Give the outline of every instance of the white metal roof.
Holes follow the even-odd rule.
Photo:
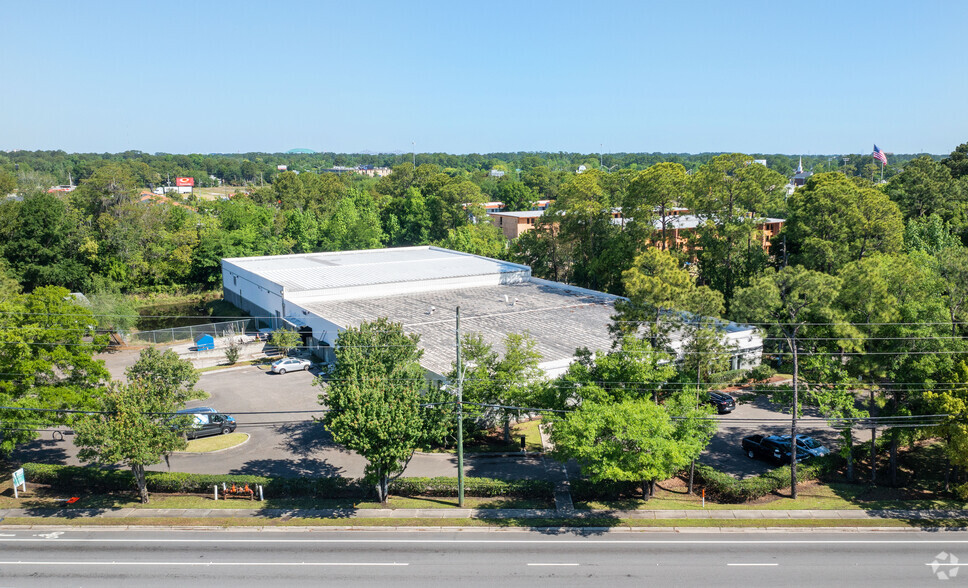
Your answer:
[[[239,258],[227,258],[222,261],[230,272],[232,265],[281,286],[290,293],[412,282],[518,273],[530,274],[530,269],[525,266],[435,247],[421,246],[383,249]]]

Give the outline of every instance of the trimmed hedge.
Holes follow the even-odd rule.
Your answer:
[[[282,498],[366,498],[373,495],[374,488],[361,480],[338,477],[314,477],[290,478],[249,475],[223,475],[170,472],[145,472],[149,492],[174,493],[209,493],[216,484],[247,484],[251,487],[262,485],[267,495]],[[129,470],[110,470],[87,467],[27,463],[22,466],[30,482],[50,485],[56,489],[70,491],[106,492],[131,491],[135,486],[133,475]],[[507,481],[484,478],[466,477],[465,482],[465,496],[485,498],[501,496],[523,498],[552,499],[554,495],[553,483],[543,480],[513,480]],[[399,496],[424,496],[449,497],[457,495],[457,478],[399,478],[390,483],[390,493]]]
[[[554,484],[545,480],[500,480],[488,478],[465,477],[465,496],[486,498],[497,497],[533,498],[550,500],[554,498]],[[390,493],[402,496],[420,496],[451,497],[457,495],[458,481],[456,477],[437,477],[433,478],[398,478],[390,483]]]
[[[620,481],[605,481],[595,482],[585,479],[575,479],[570,481],[570,490],[573,501],[608,500],[617,500],[624,498],[633,497],[637,498],[641,496],[640,487],[642,482]]]
[[[695,468],[696,479],[698,483],[704,486],[708,494],[723,503],[739,503],[757,499],[780,489],[789,487],[791,476],[789,465],[780,467],[761,475],[741,480],[703,464],[697,464]],[[831,470],[834,462],[826,457],[798,464],[797,473],[798,482],[802,482],[817,479]]]

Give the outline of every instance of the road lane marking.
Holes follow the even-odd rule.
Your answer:
[[[508,544],[563,545],[567,544],[588,545],[721,545],[829,545],[834,544],[855,545],[884,544],[912,545],[953,544],[968,544],[968,539],[934,540],[738,540],[609,540],[591,539],[587,540],[557,539],[405,539],[230,539],[226,538],[198,539],[187,538],[179,539],[149,538],[72,538],[60,536],[56,543],[145,543],[248,544]],[[0,535],[0,543],[33,542],[51,543],[45,539],[19,538],[5,538]]]
[[[940,567],[945,566],[968,566],[968,563],[947,563],[937,562],[928,563],[923,564],[929,566],[936,566]]]
[[[579,566],[579,563],[528,563],[527,566]]]
[[[231,566],[235,567],[250,566],[272,566],[359,567],[408,566],[410,563],[388,562],[360,562],[356,563],[330,562],[156,562],[134,561],[0,561],[0,565],[67,565],[106,566],[112,565],[119,566],[197,566],[201,567],[216,566]]]
[[[778,563],[727,563],[726,566],[778,566]]]

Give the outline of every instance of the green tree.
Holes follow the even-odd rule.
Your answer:
[[[126,296],[117,291],[103,290],[89,296],[92,312],[97,322],[98,328],[103,331],[113,333],[128,333],[135,325],[138,318],[137,309],[132,298]]]
[[[927,156],[922,156],[906,163],[903,171],[891,179],[885,189],[886,193],[897,203],[906,218],[921,217],[938,214],[946,221],[958,220],[960,225],[964,223],[965,199],[968,195],[963,193],[961,184],[954,179],[949,168]]]
[[[658,404],[660,387],[665,383],[673,379],[676,372],[670,355],[652,347],[649,342],[629,334],[622,337],[615,349],[594,355],[585,347],[576,351],[576,360],[549,391],[557,396],[544,402],[546,406],[562,409],[589,401],[602,403],[651,398]]]
[[[615,403],[586,402],[563,418],[555,418],[551,428],[551,439],[554,444],[556,457],[561,460],[574,459],[580,464],[583,474],[593,481],[633,481],[642,483],[643,499],[652,494],[655,481],[670,478],[688,461],[688,456],[676,438],[676,429],[666,410],[650,401],[630,399]]]
[[[199,375],[193,366],[189,361],[181,359],[175,351],[168,349],[162,352],[152,346],[142,350],[137,361],[126,369],[126,377],[129,382],[143,382],[176,398],[182,398],[189,399],[195,393],[194,386],[198,381]]]
[[[137,379],[127,384],[116,383],[98,399],[98,407],[102,414],[91,415],[81,419],[75,426],[76,434],[74,442],[80,449],[78,456],[81,460],[107,465],[121,464],[130,468],[135,478],[141,502],[147,504],[149,500],[144,467],[158,463],[163,457],[186,446],[186,441],[179,432],[179,428],[188,424],[180,418],[173,418],[173,413],[183,407],[188,396],[175,390],[166,389],[156,381]]]
[[[0,169],[0,197],[5,197],[14,192],[17,188],[17,180],[15,175]]]
[[[65,203],[53,194],[39,193],[27,195],[17,207],[16,225],[7,227],[3,246],[3,254],[15,275],[19,276],[24,288],[28,291],[40,286],[53,285],[82,290],[88,281],[89,273],[80,254],[83,239],[76,216]]]
[[[968,176],[968,143],[962,143],[945,159],[940,162],[949,169],[952,177],[958,179]]]
[[[504,340],[505,353],[499,356],[479,333],[468,333],[462,339],[462,355],[470,368],[473,381],[465,385],[463,397],[466,402],[504,406],[534,406],[535,390],[543,373],[539,366],[541,359],[535,339],[526,333],[507,333]],[[503,425],[504,441],[510,443],[510,419],[519,414],[519,410],[507,408],[496,408],[492,411],[497,415]],[[455,371],[450,374],[450,381],[457,381],[458,375]]]
[[[832,303],[837,299],[840,282],[836,277],[805,269],[801,266],[789,266],[777,271],[769,268],[749,286],[738,290],[733,303],[733,313],[741,321],[764,323],[772,323],[772,330],[778,333],[785,341],[792,355],[793,369],[793,395],[791,409],[791,437],[796,439],[799,410],[799,387],[800,383],[799,362],[800,343],[798,339],[810,323],[830,323],[837,315]],[[797,499],[796,456],[796,444],[792,443],[791,497]]]
[[[690,467],[688,486],[688,493],[693,494],[694,469],[695,462],[706,448],[718,429],[718,423],[712,416],[716,409],[705,402],[701,402],[701,397],[707,392],[698,388],[684,388],[673,393],[666,401],[663,406],[672,419],[675,427],[673,436],[683,454],[683,459],[689,461]]]
[[[853,445],[853,419],[869,417],[868,411],[859,408],[855,390],[857,383],[847,372],[843,364],[826,355],[809,356],[804,363],[804,378],[808,387],[810,401],[818,406],[820,412],[832,426],[840,431],[842,439],[840,455],[846,459],[847,477],[848,481],[854,481]]]
[[[698,170],[691,178],[691,189],[685,205],[704,221],[695,231],[700,271],[706,283],[723,293],[727,301],[731,300],[736,287],[744,285],[766,265],[767,259],[758,239],[756,218],[777,207],[782,200],[786,178],[762,165],[754,164],[751,156],[736,153],[716,156]]]
[[[797,190],[789,200],[789,218],[784,229],[791,264],[799,264],[813,270],[834,273],[846,264],[874,253],[898,253],[903,245],[904,226],[900,210],[885,194],[872,188],[861,188],[853,181],[838,173],[812,175],[804,188]]]
[[[28,294],[12,296],[0,302],[0,371],[6,376],[0,380],[0,406],[33,409],[62,409],[83,410],[93,407],[92,395],[110,379],[102,361],[93,358],[104,347],[105,337],[94,333],[95,319],[89,309],[77,303],[65,288],[41,287]],[[28,411],[0,409],[0,420],[5,424],[0,436],[0,456],[8,456],[15,446],[34,439],[37,418]],[[44,421],[70,425],[71,417],[52,412]]]
[[[665,162],[654,165],[639,173],[632,179],[622,205],[623,215],[628,221],[627,228],[636,231],[640,247],[645,247],[645,239],[651,239],[656,231],[652,220],[658,216],[660,227],[660,236],[656,240],[660,248],[664,249],[668,248],[669,242],[667,236],[668,209],[678,204],[684,197],[688,182],[688,176],[685,169],[681,164]]]
[[[499,259],[506,257],[507,241],[499,228],[487,222],[466,225],[448,231],[447,237],[437,243],[440,247],[487,257]]]
[[[387,502],[390,476],[401,474],[417,448],[425,445],[442,430],[437,421],[439,413],[421,407],[426,383],[425,373],[419,362],[423,352],[417,348],[419,336],[405,334],[401,324],[380,318],[342,332],[335,345],[336,363],[324,393],[319,396],[320,403],[328,407],[324,422],[336,442],[364,457],[368,463],[365,470],[366,478],[375,483],[377,495],[381,502]],[[316,384],[322,386],[324,381],[317,377]]]
[[[270,344],[280,350],[283,356],[288,356],[291,351],[302,345],[302,339],[299,333],[293,330],[286,328],[281,328],[273,331],[270,338]]]

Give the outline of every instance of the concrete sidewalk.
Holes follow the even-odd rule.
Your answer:
[[[135,508],[107,509],[29,509],[0,509],[0,525],[4,518],[39,517],[78,519],[95,517],[115,519],[138,518],[248,518],[291,519],[295,518],[360,519],[384,518],[393,519],[448,519],[452,518],[495,519],[624,519],[667,520],[689,519],[702,520],[876,520],[880,519],[937,520],[941,519],[968,520],[968,510],[711,510],[644,510],[622,511],[596,510],[592,511],[574,510],[566,513],[553,509],[343,509],[167,509]]]

